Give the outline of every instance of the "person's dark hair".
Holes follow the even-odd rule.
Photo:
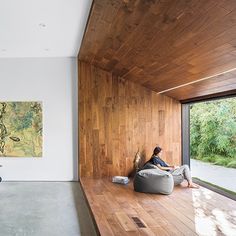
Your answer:
[[[157,155],[161,152],[162,148],[158,146],[154,148],[156,149],[153,150],[153,155]]]

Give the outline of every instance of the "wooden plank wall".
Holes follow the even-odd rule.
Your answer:
[[[123,79],[89,64],[79,61],[79,159],[80,177],[103,177],[117,175],[128,175],[132,172],[135,153],[139,150],[142,154],[143,159],[149,159],[155,146],[160,145],[164,150],[163,159],[170,163],[176,164],[180,164],[181,158],[181,106],[179,102],[166,96],[158,94],[144,87],[132,82]]]

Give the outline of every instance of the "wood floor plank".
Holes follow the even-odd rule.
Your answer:
[[[196,235],[196,234],[192,228],[186,225],[183,221],[183,217],[182,216],[180,220],[178,217],[180,215],[175,213],[177,212],[173,210],[168,208],[166,208],[165,204],[164,206],[158,202],[155,202],[155,208],[157,208],[160,215],[166,219],[170,224],[175,226],[178,230],[184,234],[189,235]]]
[[[114,235],[121,236],[125,236],[129,235],[125,232],[124,231],[124,230],[117,220],[114,214],[113,214],[109,216],[107,216],[107,220],[111,228],[114,233]]]
[[[192,189],[186,188],[186,183],[176,187],[171,195],[149,194],[134,192],[133,188],[132,181],[127,185],[121,185],[113,184],[110,179],[92,179],[82,178],[81,183],[92,211],[99,230],[101,235],[115,235],[125,236],[148,235],[175,236],[214,235],[224,235],[231,236],[236,235],[236,202],[223,196],[202,187],[198,189]],[[140,229],[131,217],[138,217],[145,227]]]
[[[156,232],[154,231],[150,228],[143,228],[139,229],[139,232],[140,236],[155,236],[158,234],[154,233]],[[163,230],[161,233],[160,231],[158,235],[166,236],[169,236],[167,234],[163,234]]]
[[[121,224],[125,231],[137,231],[137,228],[133,221],[129,218],[127,214],[123,212],[116,212],[115,215],[117,218],[120,224]]]
[[[135,210],[140,218],[144,220],[144,221],[150,228],[153,227],[159,227],[158,223],[154,218],[150,216],[150,214],[141,207],[139,208],[135,208]]]
[[[169,234],[164,228],[160,227],[155,227],[150,229],[154,232],[155,235],[168,236],[173,236],[177,234],[174,234],[170,233],[170,232],[168,228],[167,230],[169,231]]]

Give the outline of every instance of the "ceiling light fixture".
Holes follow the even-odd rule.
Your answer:
[[[232,72],[236,70],[236,66],[235,68],[230,69],[226,71],[221,72],[213,75],[202,78],[194,81],[190,82],[177,86],[170,88],[156,93],[159,94],[160,94],[171,91],[172,90],[179,89],[177,88],[185,87],[185,86],[197,83],[203,81],[219,76],[227,73]]]
[[[46,26],[46,24],[42,23],[41,23],[38,25],[42,28],[45,28]]]

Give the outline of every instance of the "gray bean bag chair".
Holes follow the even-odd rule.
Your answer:
[[[149,163],[147,163],[144,167],[143,169],[136,173],[133,184],[134,184],[134,190],[138,192],[151,193],[171,194],[173,190],[174,186],[174,182],[173,177],[169,172],[161,170],[157,168],[153,165]]]
[[[184,180],[184,176],[181,174],[177,175],[172,175],[173,177],[174,182],[174,186],[181,184]],[[149,162],[147,162],[142,169],[156,169],[156,166],[152,164]],[[171,173],[170,171],[169,173]]]
[[[174,183],[175,186],[181,184],[184,180],[184,176],[180,174],[181,175],[173,175]]]

